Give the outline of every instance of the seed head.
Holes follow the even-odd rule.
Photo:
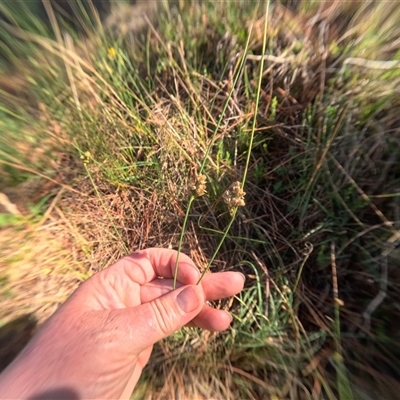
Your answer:
[[[91,153],[88,151],[87,151],[83,153],[80,157],[85,165],[87,165],[90,161],[92,157]]]
[[[223,197],[224,201],[228,206],[228,208],[231,214],[233,214],[235,208],[240,207],[244,207],[245,205],[244,197],[246,194],[242,189],[240,184],[241,183],[236,181],[231,185],[231,189],[227,189],[224,193],[222,197]]]
[[[196,184],[193,187],[193,189],[197,197],[200,197],[207,193],[206,188],[206,181],[207,179],[205,175],[199,175],[196,180]]]
[[[247,194],[242,190],[240,182],[236,181],[233,185],[232,187],[232,191],[239,197],[243,197]]]

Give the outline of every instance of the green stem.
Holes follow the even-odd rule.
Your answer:
[[[178,268],[179,256],[180,254],[183,241],[184,234],[185,232],[189,214],[191,207],[192,204],[195,198],[196,197],[192,194],[190,198],[189,197],[189,202],[187,207],[183,224],[181,232],[177,251],[178,253],[176,258],[174,274],[173,289],[176,289],[177,276],[178,272]]]
[[[233,211],[231,219],[226,229],[211,258],[207,265],[207,266],[202,273],[197,283],[197,285],[200,283],[204,276],[209,270],[219,251],[221,247],[224,242],[227,235],[235,219],[236,214],[238,209],[236,206]]]
[[[266,11],[265,18],[263,43],[262,48],[262,55],[260,63],[260,71],[258,79],[258,83],[256,96],[256,100],[253,119],[251,136],[249,146],[244,172],[242,180],[242,189],[243,189],[246,181],[248,169],[250,161],[251,154],[256,126],[258,110],[258,106],[260,98],[261,88],[263,75],[264,65],[264,57],[266,52],[267,34],[268,21],[269,9],[270,2],[268,0],[266,7]]]
[[[269,2],[268,0],[266,8],[262,52],[258,82],[254,115],[250,140],[242,182],[241,186],[243,190],[245,184],[250,161],[256,126],[257,115],[258,111],[258,105],[260,98],[261,89],[264,65],[264,58],[266,50],[267,34],[268,19],[269,11]],[[199,284],[205,275],[209,270],[219,251],[235,219],[237,211],[237,206],[233,211],[230,221],[214,253],[202,274],[197,284]],[[246,49],[248,44],[250,35],[249,34],[247,45],[246,43]],[[245,57],[242,60],[244,63]],[[224,108],[225,113],[226,108]]]
[[[201,165],[198,174],[201,175],[205,167],[207,159],[215,139],[217,133],[222,123],[231,98],[234,92],[237,83],[241,75],[241,72],[245,63],[250,40],[252,30],[252,26],[248,35],[245,47],[241,61],[231,89],[229,93],[218,121],[215,129],[211,138],[210,144],[208,145]],[[176,286],[178,268],[178,262],[188,218],[191,208],[191,206],[195,198],[194,195],[191,195],[187,208],[178,246],[178,252],[176,260],[174,275],[174,280],[173,287],[175,290]],[[228,231],[233,222],[232,218],[229,224]],[[216,254],[212,257],[214,257],[209,264],[209,266],[214,259]],[[227,234],[226,230],[223,238],[225,238]],[[221,247],[222,243],[220,243],[218,249]],[[235,210],[233,215],[235,215],[237,210]]]
[[[210,144],[208,146],[199,171],[199,175],[203,173],[208,156],[215,139],[217,133],[225,117],[225,114],[232,96],[236,87],[236,85],[241,75],[241,72],[245,63],[251,35],[252,31],[252,25],[249,33],[241,61],[236,75],[231,89],[229,93],[220,116],[218,120],[217,125],[212,135]]]

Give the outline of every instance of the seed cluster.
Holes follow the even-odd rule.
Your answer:
[[[193,188],[193,189],[197,197],[200,197],[207,193],[206,188],[206,179],[207,179],[205,175],[199,175],[197,178],[195,187],[194,185]]]
[[[242,190],[240,182],[236,181],[237,182],[234,182],[230,189],[226,190],[223,195],[224,202],[227,204],[230,212],[232,214],[235,208],[240,207],[244,207],[245,205],[244,196],[247,194]]]
[[[92,157],[90,152],[88,151],[84,152],[80,157],[81,159],[85,165],[89,163]]]

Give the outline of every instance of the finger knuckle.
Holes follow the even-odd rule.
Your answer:
[[[164,336],[171,334],[174,330],[174,318],[173,318],[175,311],[172,307],[170,309],[164,302],[159,299],[157,299],[151,303],[153,314],[155,318],[156,322],[158,328]]]

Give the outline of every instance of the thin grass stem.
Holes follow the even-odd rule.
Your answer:
[[[218,131],[222,123],[231,98],[234,92],[237,83],[241,75],[242,70],[246,59],[251,36],[252,30],[252,26],[251,26],[247,39],[245,47],[234,82],[230,91],[227,98],[213,134],[210,142],[208,146],[198,173],[200,175],[203,173],[209,154],[214,143],[215,138]],[[195,198],[193,194],[191,196],[186,210],[185,217],[180,236],[178,247],[178,252],[176,260],[174,275],[174,282],[173,287],[175,290],[176,285],[178,270],[178,262],[183,240],[189,213],[191,209],[191,206]],[[227,228],[229,229],[233,222],[233,218]],[[227,231],[225,231],[224,238],[226,237]],[[222,244],[220,243],[218,250]],[[233,213],[236,214],[236,209]],[[208,266],[209,267],[211,263],[209,263]],[[215,252],[214,259],[216,255]]]
[[[264,31],[262,51],[262,57],[260,65],[260,70],[258,79],[258,83],[256,97],[256,101],[254,113],[254,117],[251,132],[250,140],[242,182],[241,187],[243,189],[245,184],[249,165],[256,126],[256,119],[258,111],[258,105],[260,98],[261,89],[263,73],[264,62],[264,58],[266,50],[267,34],[268,21],[269,11],[269,0],[266,6],[265,18]],[[235,207],[232,211],[232,215],[227,227],[211,258],[206,267],[202,273],[200,278],[197,284],[199,284],[205,275],[209,270],[227,236],[228,233],[235,219],[237,213],[238,207]]]
[[[217,255],[221,247],[224,242],[227,235],[235,219],[238,207],[235,207],[232,212],[232,216],[227,227],[224,232],[222,237],[215,250],[212,256],[207,265],[207,266],[202,273],[197,283],[197,285],[200,283],[204,276],[209,270]]]
[[[348,378],[344,362],[341,341],[340,311],[340,306],[343,304],[339,297],[338,286],[337,272],[335,250],[335,243],[331,241],[331,258],[332,276],[332,280],[334,303],[334,340],[336,351],[334,355],[334,359],[336,363],[336,376],[339,398],[340,400],[344,399],[349,400],[353,400],[353,393]]]
[[[268,21],[270,1],[268,1],[266,5],[265,20],[263,36],[262,53],[260,64],[260,71],[258,79],[256,98],[251,134],[244,172],[243,175],[241,188],[244,189],[245,181],[246,183],[247,174],[250,162],[251,154],[254,138],[254,133],[256,129],[258,109],[260,98],[261,88],[263,76],[264,65],[266,49],[267,39],[267,35]]]
[[[188,207],[187,207],[184,220],[180,235],[179,243],[177,252],[178,252],[175,265],[174,275],[173,288],[176,289],[177,276],[178,272],[178,266],[179,256],[180,254],[183,241],[184,234],[185,232],[189,214],[191,206],[195,198],[196,197],[192,194],[190,198],[189,197]]]

